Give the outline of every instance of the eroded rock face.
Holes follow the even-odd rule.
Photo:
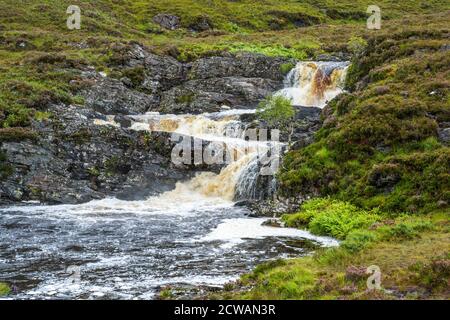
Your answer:
[[[146,96],[137,95],[130,97],[126,89],[132,87],[129,79],[123,78],[122,84],[114,83],[116,86],[104,81],[105,91],[112,91],[117,101],[127,101],[136,100],[137,108],[144,109],[140,97],[148,100],[146,106],[148,111],[158,111],[168,113],[188,113],[198,114],[204,112],[215,112],[220,110],[223,105],[233,108],[254,108],[262,98],[282,87],[284,76],[281,70],[284,63],[293,63],[292,59],[268,57],[260,54],[242,53],[234,55],[226,54],[219,56],[202,58],[190,63],[181,63],[172,57],[155,55],[139,45],[134,44],[121,56],[119,69],[124,70],[140,68],[142,73],[142,81],[133,89],[144,92]],[[95,101],[96,110],[114,111],[114,108],[106,108],[110,101],[104,97],[98,87],[94,86],[91,94],[87,94],[88,97],[98,97]],[[118,106],[116,110],[123,111]],[[132,105],[129,110],[133,110]]]
[[[181,20],[178,16],[164,13],[160,14],[157,14],[157,15],[153,17],[152,21],[158,24],[162,27],[169,30],[174,30],[179,28]]]
[[[157,97],[133,90],[130,89],[121,81],[109,78],[100,78],[95,80],[95,83],[88,89],[83,92],[85,100],[85,105],[95,111],[105,114],[139,114],[144,113],[156,107],[158,101]]]
[[[221,166],[174,165],[171,160],[171,150],[176,142],[171,140],[170,134],[131,131],[132,118],[127,116],[153,111],[178,114],[187,113],[195,114],[220,111],[225,104],[230,108],[254,108],[262,98],[282,87],[283,77],[281,65],[290,61],[282,58],[272,58],[254,54],[240,54],[203,58],[191,63],[181,63],[172,57],[155,55],[140,45],[133,44],[120,54],[114,67],[120,75],[115,78],[96,72],[93,67],[76,71],[81,76],[74,81],[81,85],[79,92],[85,99],[85,106],[63,105],[50,105],[49,110],[53,115],[50,119],[32,123],[32,130],[38,135],[35,141],[4,142],[0,147],[6,154],[8,163],[13,169],[13,173],[2,182],[0,188],[0,203],[30,200],[37,200],[48,203],[78,203],[110,196],[133,200],[173,189],[176,183],[191,178],[197,170],[219,171]],[[318,116],[310,110],[306,110],[312,114],[299,114],[294,134],[298,140],[307,141],[302,135],[308,138],[315,129]],[[131,79],[119,72],[132,69],[140,71],[142,77]],[[98,125],[97,119],[104,120],[114,119],[117,125]],[[255,121],[251,117],[244,122]]]
[[[141,198],[173,189],[176,182],[190,178],[196,168],[190,167],[177,167],[172,164],[170,154],[171,147],[170,137],[157,133],[151,134],[110,126],[99,126],[94,123],[94,119],[101,119],[102,115],[88,108],[61,105],[51,107],[57,118],[39,123],[33,123],[33,128],[39,137],[37,141],[28,141],[3,143],[2,148],[7,154],[8,160],[14,169],[13,174],[3,181],[0,190],[0,201],[38,200],[49,203],[78,203],[111,196],[127,199]]]

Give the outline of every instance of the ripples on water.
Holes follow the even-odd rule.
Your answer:
[[[232,206],[233,194],[254,193],[253,186],[258,174],[251,157],[247,156],[223,169],[220,175],[208,173],[200,175],[188,182],[178,184],[175,190],[141,201],[123,201],[115,199],[98,200],[79,205],[0,207],[0,280],[12,285],[14,298],[25,299],[41,298],[126,299],[151,299],[162,285],[181,284],[219,286],[251,270],[256,264],[276,258],[304,255],[319,245],[337,245],[333,239],[313,236],[302,230],[261,226],[264,219],[247,219],[248,209]],[[161,115],[152,113],[134,117],[136,121],[132,128],[136,130],[157,130],[182,133],[214,141],[222,141],[235,148],[242,148],[243,138],[237,134],[227,138],[223,133],[242,130],[242,125],[238,120],[240,114],[253,113],[255,110],[230,110],[219,113],[199,115]],[[301,63],[287,75],[286,88],[278,93],[293,98],[295,104],[323,106],[326,101],[342,91],[339,86],[345,74],[346,63]],[[110,121],[97,121],[99,125],[118,125]],[[68,273],[68,268],[75,272],[75,278]]]
[[[312,237],[304,231],[261,226],[263,219],[246,218],[247,209],[234,207],[229,203],[203,205],[197,209],[179,210],[175,215],[168,207],[166,213],[160,211],[142,210],[130,205],[134,210],[126,210],[125,201],[108,199],[81,205],[41,206],[7,208],[0,210],[0,281],[5,281],[13,285],[16,292],[15,298],[26,298],[151,299],[160,286],[167,284],[221,285],[252,269],[258,263],[279,257],[288,257],[306,253],[313,244],[335,244],[331,239]],[[80,283],[72,284],[70,275],[65,271],[68,266],[80,266]],[[312,242],[305,243],[304,238],[312,238]]]

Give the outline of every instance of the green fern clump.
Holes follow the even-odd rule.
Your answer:
[[[345,239],[349,233],[355,230],[368,227],[382,218],[376,210],[370,211],[363,210],[349,203],[337,200],[333,200],[329,198],[320,198],[309,201],[304,204],[299,212],[293,215],[286,215],[282,217],[287,226],[294,227],[306,226],[313,234],[331,236],[340,239]]]

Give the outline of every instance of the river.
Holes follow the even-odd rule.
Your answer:
[[[243,124],[238,120],[241,113],[254,113],[254,110],[225,110],[215,114],[189,115],[163,115],[152,113],[134,117],[133,130],[163,131],[183,134],[202,139],[224,143],[228,149],[236,151],[237,156],[218,173],[202,172],[189,181],[179,182],[174,190],[139,201],[126,201],[110,198],[77,205],[59,205],[23,204],[19,206],[0,208],[0,280],[13,286],[13,298],[24,299],[152,299],[161,287],[168,285],[187,286],[220,286],[251,270],[259,263],[278,258],[288,258],[307,254],[319,246],[332,246],[338,243],[333,239],[315,236],[303,230],[262,226],[264,218],[249,218],[250,210],[235,205],[236,197],[251,199],[259,172],[256,155],[258,148],[268,143],[262,143],[251,146],[242,135]],[[276,93],[291,98],[295,104],[323,107],[327,101],[341,92],[340,86],[348,64],[301,62],[287,75],[284,89]],[[99,121],[97,125],[118,125],[110,121]]]

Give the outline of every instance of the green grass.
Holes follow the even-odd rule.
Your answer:
[[[377,211],[370,212],[362,210],[351,204],[336,200],[318,198],[305,203],[299,213],[291,215],[283,215],[283,219],[288,227],[307,227],[313,234],[331,236],[340,239],[345,239],[349,233],[357,229],[366,228],[382,218]]]
[[[3,283],[0,282],[0,297],[3,296],[5,296],[9,294],[11,290],[9,286],[7,284]]]
[[[323,196],[336,195],[341,199],[368,209],[379,207],[388,212],[419,212],[448,207],[450,200],[450,177],[449,172],[450,148],[436,140],[439,123],[450,121],[450,101],[448,96],[450,63],[448,54],[442,48],[447,42],[446,35],[449,30],[436,20],[431,21],[428,29],[419,26],[397,32],[386,33],[382,30],[377,36],[369,37],[364,49],[359,49],[353,60],[347,76],[347,88],[352,91],[340,96],[329,105],[334,118],[316,134],[316,142],[303,149],[290,152],[285,158],[284,165],[279,175],[281,190],[285,197],[295,198],[299,195]]]
[[[242,299],[403,299],[406,295],[407,299],[448,299],[447,283],[450,270],[450,262],[448,253],[449,233],[449,218],[448,211],[438,211],[425,215],[400,215],[395,217],[377,212],[371,213],[377,217],[370,223],[354,224],[342,239],[339,247],[318,250],[313,255],[289,260],[279,260],[260,265],[252,272],[241,277],[239,282],[227,284],[227,290],[211,296],[211,298]],[[348,225],[349,219],[346,213],[353,212],[357,221],[360,214],[366,215],[362,209],[341,201],[325,198],[306,201],[299,213],[283,216],[284,221],[313,231],[307,222],[311,222],[316,217],[329,214],[331,209],[335,212],[334,226]],[[382,275],[382,291],[368,291],[366,285],[366,281],[369,275],[364,272],[371,265],[379,265]],[[334,230],[330,229],[322,234],[332,235]],[[357,274],[351,270],[363,270]]]

